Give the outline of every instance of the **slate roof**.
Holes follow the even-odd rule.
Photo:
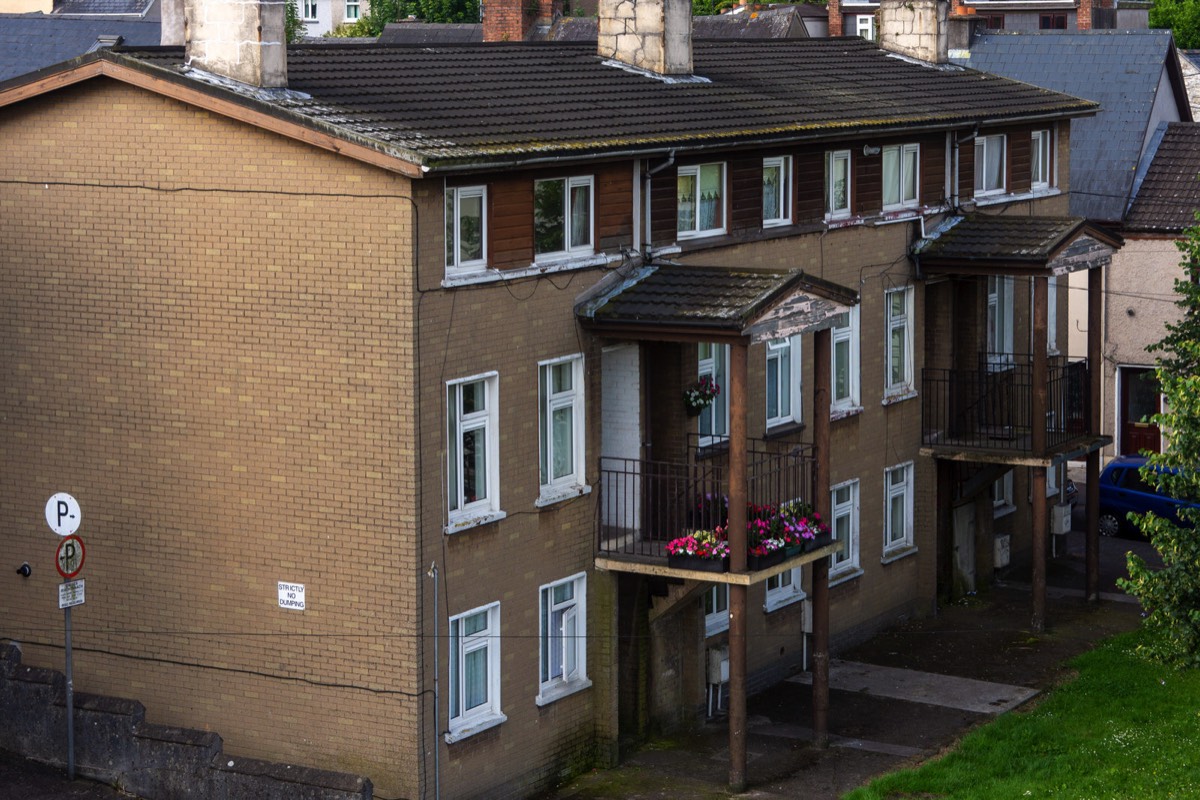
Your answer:
[[[483,39],[482,24],[463,23],[459,24],[441,23],[396,22],[386,24],[377,41],[381,44],[430,44],[481,43]]]
[[[55,9],[55,14],[84,15],[122,15],[143,16],[156,0],[59,0]]]
[[[949,218],[926,238],[915,245],[913,251],[924,271],[962,273],[977,270],[988,273],[1037,273],[1047,268],[1055,258],[1084,234],[1111,246],[1119,246],[1120,238],[1097,228],[1081,217],[1056,217],[1005,215],[977,213],[962,217]]]
[[[1179,234],[1186,228],[1196,224],[1195,213],[1200,207],[1200,124],[1179,122],[1167,125],[1126,219],[1126,230]]]
[[[160,24],[156,21],[94,17],[66,17],[58,15],[6,15],[0,15],[0,82],[80,56],[94,47],[101,36],[121,35],[125,43],[137,46],[157,45],[160,40]]]
[[[956,59],[957,63],[1100,102],[1103,110],[1097,116],[1071,124],[1070,213],[1102,221],[1119,221],[1124,213],[1144,143],[1159,120],[1155,115],[1155,102],[1164,70],[1171,70],[1179,80],[1176,101],[1189,121],[1190,111],[1178,72],[1170,31],[1145,30],[1128,31],[1096,30],[1086,31],[1022,32],[991,31],[972,41],[969,58]]]
[[[401,46],[299,46],[288,49],[289,91],[248,90],[229,81],[213,80],[223,92],[243,92],[244,102],[267,105],[306,124],[327,128],[430,169],[508,165],[573,156],[662,152],[770,142],[831,139],[888,132],[967,127],[975,123],[1090,114],[1097,106],[1087,101],[970,70],[936,68],[888,55],[859,37],[694,43],[695,80],[669,81],[602,60],[592,44],[492,44],[431,47]],[[156,48],[96,56],[182,77],[180,48]]]
[[[664,264],[643,267],[626,276],[617,275],[593,297],[577,306],[577,314],[585,323],[608,327],[670,329],[715,335],[721,333],[740,334],[787,298],[801,296],[806,302],[792,308],[808,324],[818,324],[856,304],[859,298],[854,291],[797,271],[752,271],[714,267],[683,266]]]

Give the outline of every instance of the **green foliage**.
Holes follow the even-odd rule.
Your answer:
[[[307,29],[301,17],[298,5],[298,0],[288,0],[285,7],[285,36],[288,43],[294,43],[298,42],[306,35]]]
[[[369,11],[353,24],[341,26],[330,35],[337,37],[378,37],[386,24],[411,17],[423,22],[438,23],[475,23],[480,21],[479,0],[372,0]]]
[[[893,773],[847,795],[845,800],[886,800],[892,798],[953,798],[957,800],[1008,800],[1024,798],[1200,798],[1200,773],[1195,769],[1194,738],[1200,705],[1200,671],[1179,672],[1145,661],[1135,653],[1144,632],[1120,636],[1071,662],[1079,677],[1056,689],[1031,711],[1006,714],[968,735],[950,754],[912,769]]]
[[[1149,26],[1154,29],[1169,29],[1173,31],[1176,47],[1183,49],[1192,49],[1200,47],[1200,0],[1156,0],[1149,12]]]
[[[724,10],[732,7],[736,4],[735,0],[692,0],[693,4],[693,14],[696,16],[714,16],[719,14]]]
[[[1192,226],[1177,245],[1183,256],[1181,264],[1186,276],[1175,280],[1176,304],[1184,313],[1180,322],[1166,324],[1167,334],[1149,350],[1159,353],[1156,368],[1168,409],[1154,418],[1165,438],[1164,453],[1152,455],[1142,473],[1146,482],[1165,495],[1200,503],[1200,410],[1200,226]],[[1145,627],[1152,637],[1140,647],[1142,654],[1154,660],[1183,667],[1200,667],[1200,538],[1196,530],[1151,515],[1131,515],[1162,558],[1164,566],[1158,570],[1150,569],[1142,559],[1132,554],[1128,556],[1129,579],[1118,582],[1122,589],[1138,598],[1146,611]],[[1193,524],[1200,523],[1200,509],[1183,508],[1179,517]]]

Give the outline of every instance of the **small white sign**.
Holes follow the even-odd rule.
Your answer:
[[[85,588],[83,579],[68,581],[59,584],[59,608],[64,609],[75,606],[84,604],[85,600]]]
[[[60,536],[68,536],[74,534],[79,528],[82,516],[79,504],[73,496],[67,493],[59,492],[50,497],[45,506],[45,517],[50,528]]]
[[[278,582],[278,602],[280,608],[303,611],[305,608],[305,585],[292,583]]]

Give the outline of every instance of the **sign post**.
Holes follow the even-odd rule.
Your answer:
[[[45,517],[50,528],[62,538],[56,551],[56,568],[64,580],[59,589],[59,604],[64,612],[67,746],[67,780],[75,779],[74,740],[73,679],[71,637],[72,632],[71,608],[84,602],[83,580],[71,581],[81,571],[85,555],[83,540],[74,534],[78,530],[82,517],[78,502],[69,493],[57,493],[48,500],[45,509]]]

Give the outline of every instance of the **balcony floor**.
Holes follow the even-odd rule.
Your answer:
[[[759,571],[739,573],[727,572],[722,573],[692,570],[675,569],[668,566],[664,547],[662,555],[597,554],[594,564],[597,570],[622,572],[689,580],[742,585],[755,585],[783,572],[805,565],[832,554],[836,549],[836,543],[818,549],[797,555],[771,567]]]

